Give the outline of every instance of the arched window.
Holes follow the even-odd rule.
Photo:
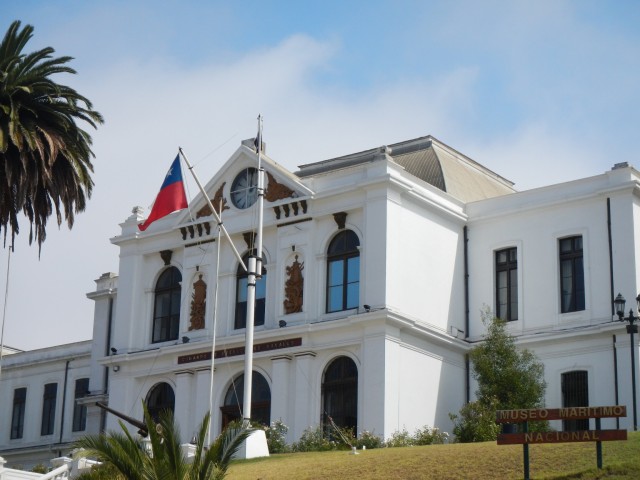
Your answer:
[[[336,426],[353,429],[354,435],[357,431],[358,373],[356,365],[349,357],[341,356],[332,361],[327,368],[324,375],[322,387],[323,405],[323,418],[326,426],[331,421],[326,417],[331,417]]]
[[[247,294],[248,274],[240,264],[237,271],[236,294],[236,303],[234,329],[241,329],[246,327],[247,301]],[[262,272],[262,277],[257,279],[256,284],[256,296],[255,307],[254,326],[264,325],[265,321],[265,309],[266,287],[267,272],[263,265]],[[248,266],[249,252],[243,258],[244,264]]]
[[[265,378],[259,373],[253,370],[252,377],[252,391],[251,414],[251,420],[259,422],[264,425],[270,425],[271,395],[269,386]],[[231,421],[242,418],[242,410],[244,398],[244,374],[242,374],[234,379],[228,389],[224,399],[224,405],[220,408],[223,416],[222,427],[224,428]]]
[[[175,396],[173,388],[167,382],[162,382],[153,386],[148,393],[145,402],[150,415],[157,421],[159,417],[160,412],[168,410],[173,412],[175,407]]]
[[[155,293],[154,312],[152,342],[154,343],[178,339],[179,330],[181,293],[181,272],[175,267],[170,267],[161,274],[156,284]]]
[[[327,253],[327,277],[326,312],[333,312],[357,308],[359,304],[359,277],[360,273],[359,242],[357,235],[353,231],[345,230],[335,236],[329,245]]]

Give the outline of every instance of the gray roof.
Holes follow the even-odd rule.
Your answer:
[[[468,202],[507,194],[515,192],[513,183],[439,141],[430,135],[366,151],[300,166],[296,175],[302,178],[369,162],[391,159],[412,175],[464,202]]]

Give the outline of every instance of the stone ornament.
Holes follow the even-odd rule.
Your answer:
[[[223,195],[223,190],[226,183],[224,181],[211,200],[211,202],[219,216],[222,211],[229,209],[226,198]],[[196,214],[196,218],[204,217],[212,215],[212,212],[208,204],[205,204]],[[222,201],[222,208],[219,207]]]
[[[268,180],[268,186],[265,192],[265,199],[270,202],[274,202],[281,199],[293,197],[295,196],[295,192],[283,184],[277,182],[271,173],[265,170]]]
[[[206,297],[206,292],[207,286],[206,282],[202,279],[203,275],[201,273],[198,280],[193,285],[193,289],[191,307],[189,331],[203,329],[205,325]]]
[[[303,293],[304,279],[302,273],[304,266],[304,262],[298,262],[298,255],[296,255],[292,265],[286,267],[286,271],[287,279],[285,283],[285,295],[284,306],[285,314],[297,313],[302,311],[303,301]]]

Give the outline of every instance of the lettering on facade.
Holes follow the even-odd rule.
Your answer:
[[[302,343],[302,338],[298,337],[298,338],[287,339],[257,344],[254,344],[253,351],[255,353],[281,349],[300,346]],[[195,362],[211,360],[211,352],[209,351],[179,356],[177,360],[178,364],[192,363]],[[232,348],[221,349],[215,351],[215,358],[226,358],[245,354],[245,347],[234,347]]]

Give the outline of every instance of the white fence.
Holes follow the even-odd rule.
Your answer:
[[[0,480],[66,480],[75,478],[85,471],[89,470],[92,466],[99,463],[95,461],[83,458],[75,459],[67,457],[62,457],[51,460],[51,463],[54,468],[49,472],[44,474],[7,468],[3,467],[6,461],[0,456]]]

